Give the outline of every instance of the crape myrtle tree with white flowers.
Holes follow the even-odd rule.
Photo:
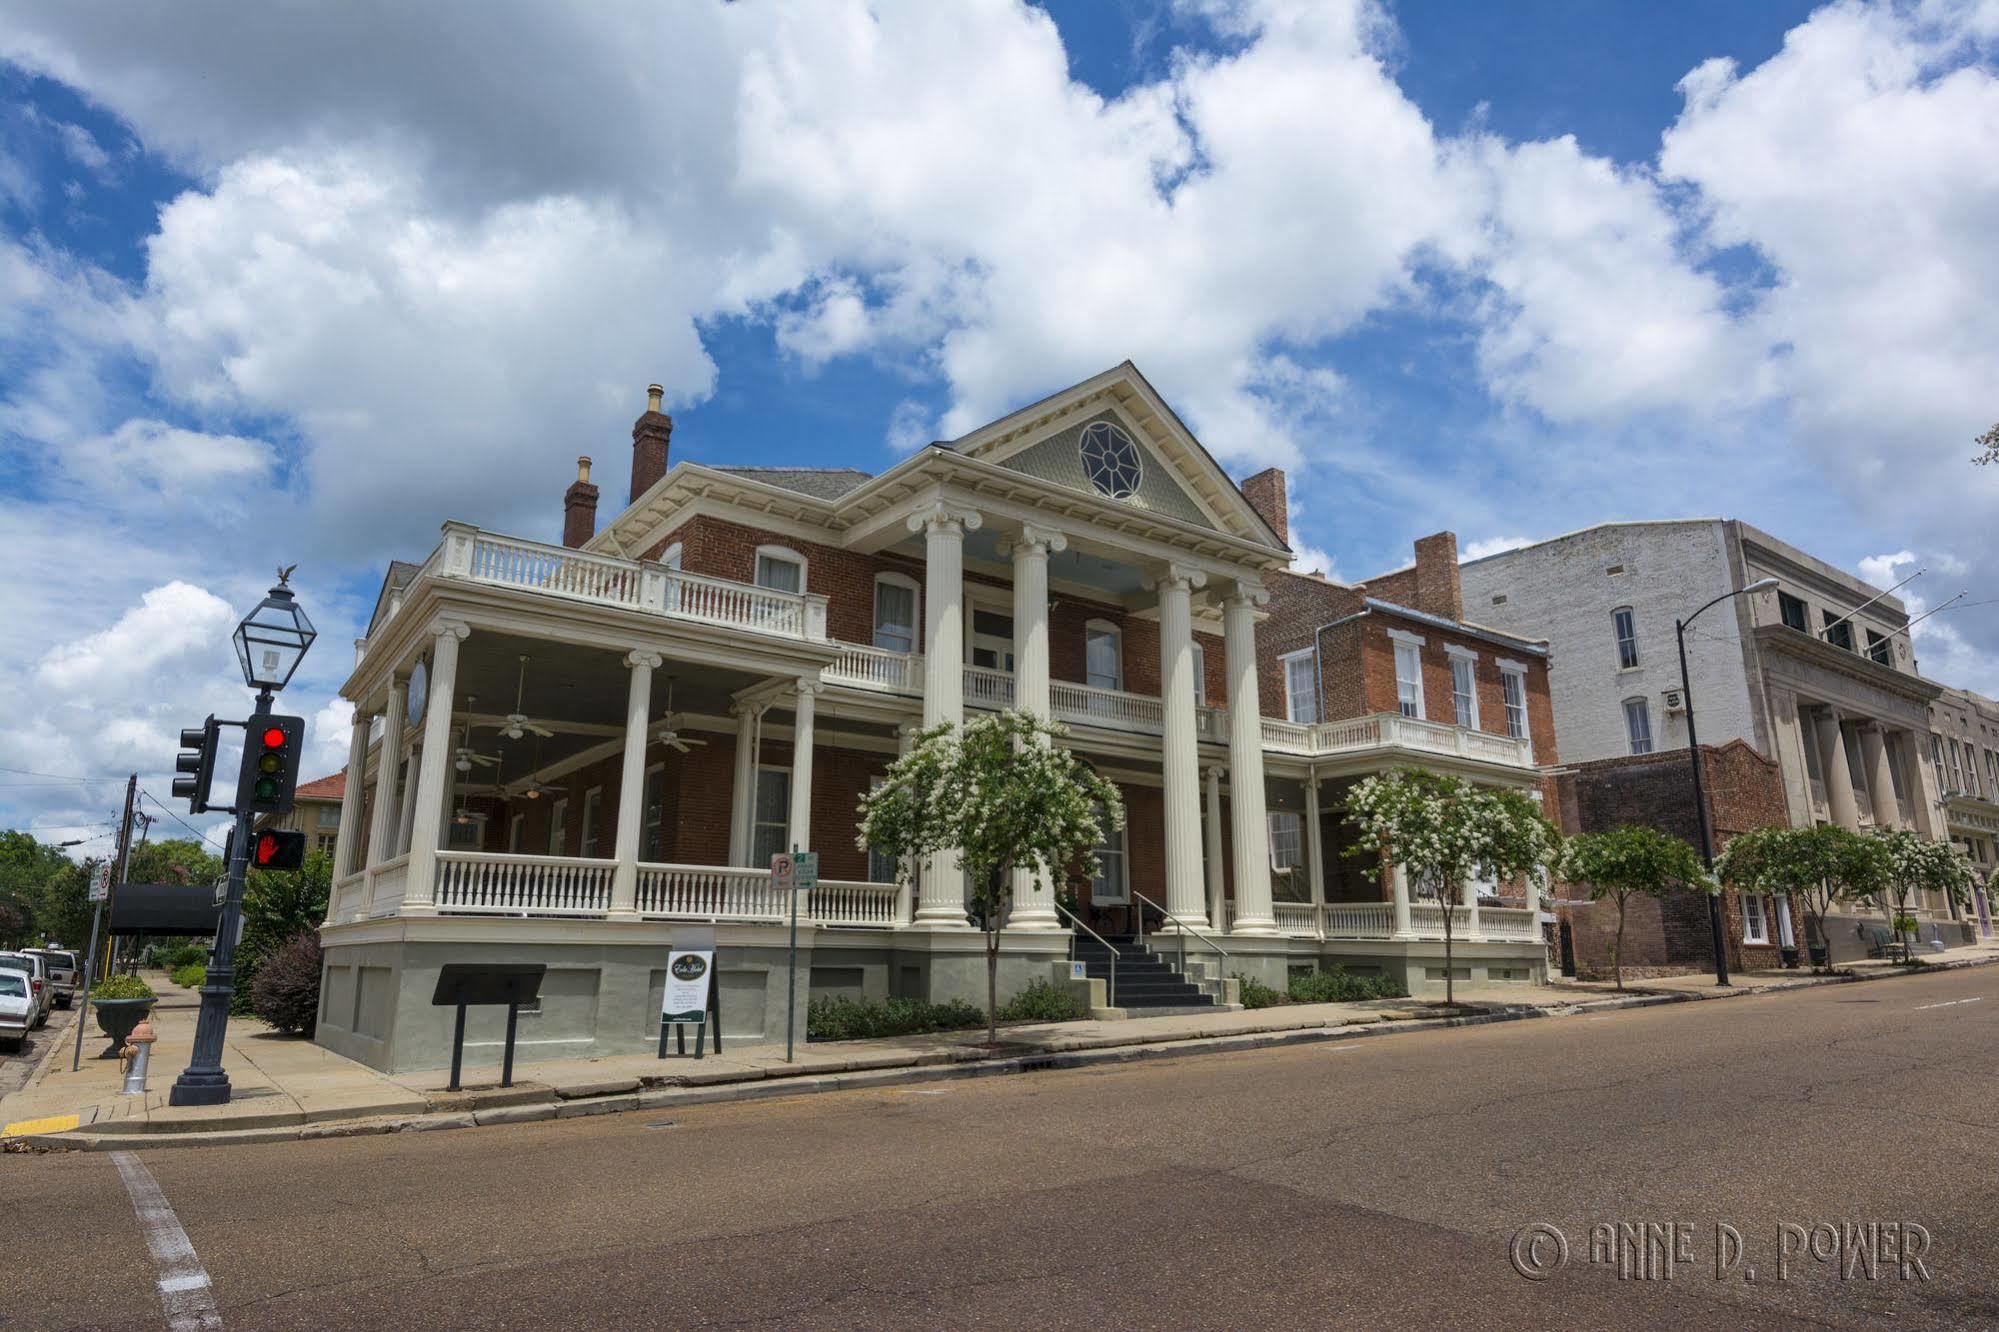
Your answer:
[[[1623,941],[1628,903],[1636,895],[1662,898],[1683,888],[1709,893],[1717,891],[1695,850],[1686,841],[1648,826],[1626,824],[1600,832],[1581,834],[1566,840],[1556,861],[1556,872],[1564,881],[1584,886],[1592,899],[1614,901],[1618,914],[1612,958],[1615,987],[1622,990]]]
[[[913,748],[890,767],[879,786],[860,799],[858,846],[895,858],[904,869],[940,852],[957,851],[973,886],[973,909],[985,926],[988,991],[988,1043],[996,1041],[997,981],[1000,929],[1011,906],[1012,871],[1021,867],[1058,885],[1071,870],[1092,875],[1100,870],[1093,848],[1103,841],[1107,828],[1123,827],[1124,809],[1118,792],[1059,742],[1068,730],[1019,711],[1006,711],[959,726],[947,723],[917,733]]]
[[[1535,880],[1550,867],[1560,842],[1560,833],[1532,800],[1516,790],[1476,786],[1457,777],[1411,768],[1362,779],[1348,795],[1346,819],[1362,836],[1353,853],[1375,855],[1404,869],[1412,889],[1435,897],[1442,909],[1447,1005],[1454,1003],[1452,915],[1474,877],[1500,883],[1524,877],[1532,900]]]
[[[1904,923],[1912,916],[1911,905],[1921,894],[1938,893],[1961,909],[1969,907],[1976,881],[1970,861],[1961,847],[1951,842],[1928,839],[1910,829],[1876,829],[1874,834],[1886,846],[1889,858],[1886,889],[1881,896],[1890,913],[1890,928],[1908,956],[1908,941],[1904,939]]]
[[[1791,896],[1802,904],[1825,951],[1825,970],[1833,970],[1826,916],[1841,901],[1861,902],[1887,891],[1893,862],[1885,840],[1832,825],[1808,827],[1756,829],[1734,836],[1714,863],[1717,877],[1744,892]]]

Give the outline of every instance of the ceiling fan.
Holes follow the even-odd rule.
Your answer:
[[[525,668],[529,658],[525,653],[519,656],[520,667],[517,682],[516,710],[505,717],[506,724],[500,733],[510,739],[521,739],[526,732],[542,737],[552,737],[554,732],[532,721],[520,710],[523,705]]]
[[[469,725],[463,729],[463,743],[456,749],[454,765],[456,771],[462,774],[471,772],[474,765],[498,767],[500,761],[498,757],[481,754],[474,751],[470,744]]]
[[[566,792],[566,788],[544,783],[531,774],[539,770],[539,740],[535,742],[534,757],[530,770],[530,775],[521,790],[527,799],[537,799],[544,794],[562,794]]]
[[[684,753],[690,752],[691,747],[709,744],[707,740],[696,737],[683,737],[676,728],[673,706],[674,678],[668,677],[667,710],[660,727],[653,735],[654,740]]]

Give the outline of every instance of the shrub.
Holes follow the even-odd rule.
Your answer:
[[[199,988],[205,981],[207,968],[204,962],[197,961],[175,966],[169,974],[174,984],[187,988]]]
[[[807,1007],[807,1039],[825,1041],[878,1038],[976,1027],[985,1024],[985,1011],[963,1000],[938,1003],[909,999],[870,1000],[836,996],[812,1000]]]
[[[315,1029],[320,997],[322,951],[316,931],[308,930],[293,937],[266,956],[252,984],[252,1006],[254,1014],[281,1032],[310,1036]]]
[[[1240,986],[1239,997],[1244,1009],[1259,1009],[1287,1002],[1287,996],[1255,979],[1237,972],[1235,976]]]
[[[90,997],[94,1000],[120,1000],[157,998],[156,992],[136,976],[125,974],[115,974],[98,981],[90,988]]]
[[[1038,979],[1030,982],[1025,989],[1000,1008],[998,1018],[1003,1021],[1028,1021],[1057,1022],[1078,1020],[1086,1015],[1084,1005],[1065,989],[1058,989],[1047,981]]]
[[[176,971],[190,964],[200,964],[205,965],[210,949],[207,943],[188,941],[177,946],[167,953],[163,963],[171,971]]]
[[[1406,992],[1398,982],[1390,978],[1359,975],[1347,972],[1344,968],[1336,967],[1327,970],[1316,970],[1291,978],[1288,989],[1291,1000],[1302,1003],[1352,1002],[1404,997]]]

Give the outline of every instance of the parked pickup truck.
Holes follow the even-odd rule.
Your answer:
[[[55,1007],[67,1009],[71,1006],[80,981],[80,967],[77,955],[67,950],[47,948],[30,948],[22,951],[41,956],[46,964],[50,984],[53,990]]]

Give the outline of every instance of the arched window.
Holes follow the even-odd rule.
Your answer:
[[[874,591],[874,622],[873,645],[881,649],[903,653],[913,652],[917,643],[919,594],[915,580],[902,574],[884,573],[876,576]]]
[[[756,585],[774,590],[793,593],[802,593],[806,591],[807,562],[803,556],[790,548],[766,544],[756,548],[754,581]]]
[[[1647,754],[1653,751],[1653,741],[1650,721],[1648,700],[1641,695],[1624,700],[1623,707],[1631,755]]]

